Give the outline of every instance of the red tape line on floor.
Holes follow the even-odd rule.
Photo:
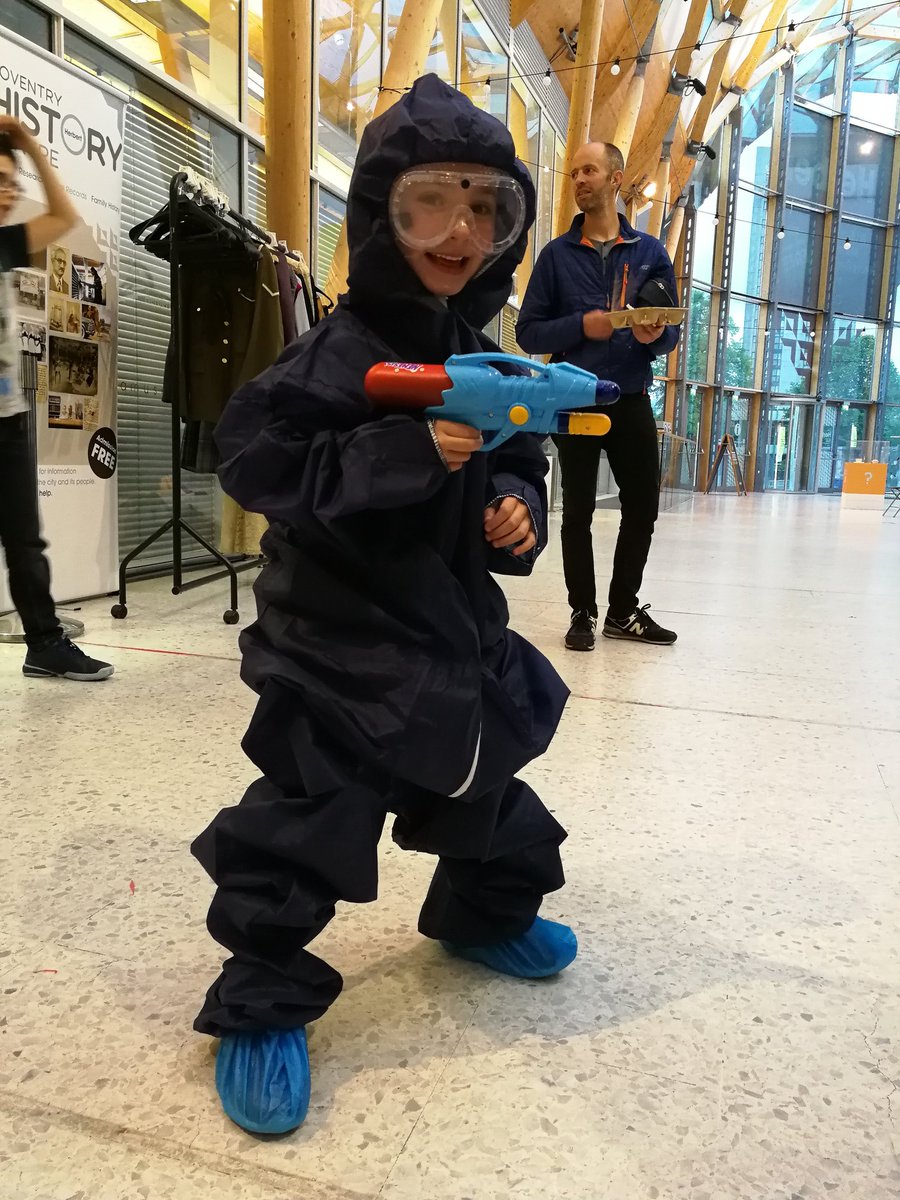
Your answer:
[[[143,647],[130,646],[118,644],[94,643],[79,640],[79,645],[94,648],[130,651],[169,656],[192,657],[221,661],[234,662],[241,662],[240,656],[230,656],[206,654],[195,652],[185,652]]]

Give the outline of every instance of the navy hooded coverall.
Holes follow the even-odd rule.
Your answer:
[[[479,331],[504,304],[534,216],[534,187],[506,129],[432,74],[366,128],[348,197],[349,287],[333,314],[287,349],[277,364],[235,393],[217,430],[223,487],[243,508],[265,514],[271,525],[263,544],[268,561],[256,585],[258,620],[241,635],[242,677],[260,696],[243,748],[262,773],[237,806],[223,809],[191,849],[218,886],[207,920],[210,933],[231,952],[194,1025],[204,1033],[299,1027],[321,1016],[341,991],[341,975],[306,948],[332,918],[338,901],[369,902],[377,896],[377,846],[388,812],[396,814],[392,835],[399,846],[439,856],[418,925],[424,935],[465,945],[490,944],[528,930],[545,894],[564,885],[559,849],[566,833],[516,772],[548,748],[569,692],[538,650],[509,630],[506,601],[491,572],[529,574],[532,565],[487,545],[483,528],[484,509],[495,497],[513,495],[525,500],[537,520],[540,550],[546,542],[545,458],[537,438],[522,434],[450,475],[439,459],[424,419],[406,414],[376,417],[362,391],[366,369],[381,360],[442,362],[452,353],[497,348]],[[473,160],[516,176],[527,197],[528,221],[517,243],[444,305],[426,292],[394,244],[388,217],[388,193],[397,174],[416,163]]]

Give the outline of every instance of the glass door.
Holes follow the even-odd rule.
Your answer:
[[[792,406],[791,431],[787,473],[786,490],[790,492],[802,492],[810,490],[810,465],[813,454],[812,448],[814,443],[813,433],[816,423],[816,413],[814,404],[795,402]]]
[[[865,439],[868,406],[836,403],[829,403],[826,408],[818,480],[818,490],[824,492],[840,492],[842,488],[844,465],[856,457]]]
[[[813,464],[816,426],[816,408],[813,403],[778,399],[769,404],[766,442],[765,489],[793,492],[804,492],[810,489],[810,473]]]
[[[828,403],[825,408],[823,416],[823,425],[818,472],[818,491],[826,494],[834,491],[834,479],[837,443],[838,421],[840,405]]]
[[[769,406],[767,423],[764,486],[766,490],[785,490],[788,470],[788,450],[790,438],[791,403],[772,402]]]

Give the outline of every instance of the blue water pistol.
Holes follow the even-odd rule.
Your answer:
[[[619,396],[619,387],[569,363],[542,364],[527,358],[501,353],[484,352],[451,356],[443,365],[390,362],[377,363],[366,373],[364,390],[375,407],[419,411],[430,417],[463,423],[478,429],[486,437],[482,449],[488,452],[517,433],[526,432],[546,436],[553,433],[598,436],[607,433],[612,425],[607,414],[596,409],[615,403]],[[508,373],[497,369],[498,364],[508,367]]]

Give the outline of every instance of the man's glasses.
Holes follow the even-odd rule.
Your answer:
[[[17,195],[21,194],[22,189],[20,183],[16,178],[4,176],[0,176],[0,192]]]

